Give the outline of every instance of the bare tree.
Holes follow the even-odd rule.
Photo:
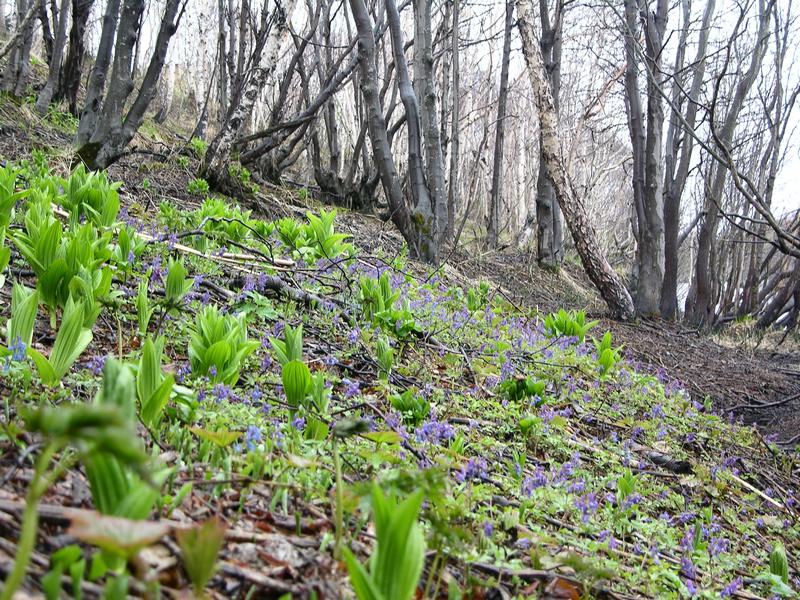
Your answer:
[[[522,247],[527,245],[535,223],[537,244],[536,251],[537,259],[540,265],[547,268],[558,268],[563,259],[563,231],[560,212],[552,183],[549,178],[543,157],[542,142],[539,138],[538,171],[534,207],[526,207],[527,214],[517,242]],[[548,0],[539,0],[540,21],[542,32],[539,43],[548,75],[556,112],[559,113],[561,78],[561,64],[563,25],[565,5],[564,0],[555,0],[551,15]]]
[[[39,9],[43,4],[43,0],[16,0],[16,7],[17,20],[15,33],[12,37],[0,51],[0,58],[10,51],[10,53],[3,78],[2,90],[20,98],[24,93],[30,71],[30,54],[33,41],[33,31],[35,18]]]
[[[38,97],[35,106],[35,110],[41,114],[46,112],[54,93],[55,93],[61,71],[62,59],[67,39],[67,28],[69,20],[70,8],[70,0],[61,0],[58,21],[58,27],[52,51],[47,80]]]
[[[724,164],[714,163],[706,188],[702,219],[700,224],[692,287],[686,303],[686,317],[689,322],[701,326],[709,326],[713,324],[715,309],[713,300],[711,262],[714,240],[721,214],[722,193],[729,171]],[[731,48],[728,49],[723,70],[717,75],[711,106],[710,124],[716,145],[724,150],[730,148],[741,111],[760,70],[769,39],[771,15],[775,0],[758,0],[758,26],[755,43],[747,67],[736,80],[732,96],[727,103],[721,127],[717,130],[717,120],[723,108],[723,100],[720,96],[722,82],[726,75],[731,56]],[[735,37],[746,15],[744,6],[734,32]]]
[[[405,200],[393,156],[386,120],[381,102],[376,61],[377,55],[372,20],[364,0],[349,0],[358,36],[358,56],[360,83],[373,155],[389,207],[389,215],[405,239],[412,254],[429,262],[438,261],[438,245],[434,236],[434,215],[424,177],[418,116],[416,110],[416,98],[408,75],[397,8],[392,0],[385,1],[401,98],[405,106],[408,131],[409,161],[413,207],[409,208]]]
[[[620,279],[608,263],[598,245],[595,232],[589,220],[582,202],[573,188],[563,163],[558,128],[558,120],[540,48],[534,36],[528,0],[516,0],[518,24],[522,39],[522,46],[538,110],[542,139],[543,157],[558,200],[585,270],[616,318],[629,319],[634,315],[634,307],[630,294]]]
[[[633,202],[636,218],[634,232],[637,241],[635,267],[636,292],[635,303],[639,314],[652,315],[658,313],[664,266],[663,186],[662,163],[662,136],[664,115],[662,97],[661,57],[668,12],[668,0],[657,0],[654,10],[648,0],[624,0],[626,69],[625,74],[626,106],[632,147],[633,167]],[[639,21],[643,24],[645,44],[644,59],[647,63],[647,114],[645,123],[639,86],[639,55],[638,51]]]
[[[72,23],[69,34],[69,48],[64,63],[55,96],[57,100],[66,100],[70,111],[75,116],[79,116],[78,99],[78,94],[82,79],[85,54],[85,44],[86,30],[90,20],[90,16],[95,0],[72,0]]]
[[[688,96],[684,99],[684,83],[682,75],[685,71],[685,55],[691,16],[691,0],[682,0],[683,26],[677,48],[671,96],[672,102],[665,151],[664,213],[665,259],[659,309],[663,318],[673,319],[677,316],[678,306],[677,298],[681,199],[685,189],[694,148],[694,138],[688,134],[687,129],[693,131],[696,125],[700,93],[704,81],[707,58],[707,49],[712,17],[715,10],[715,0],[707,0],[701,23]],[[685,123],[677,117],[685,104]]]
[[[425,160],[425,177],[433,213],[433,232],[437,245],[443,237],[447,228],[448,216],[444,190],[444,171],[440,131],[437,121],[436,96],[434,87],[432,25],[432,0],[414,0],[414,87],[419,103],[420,126]],[[395,43],[395,32],[391,30],[393,20],[389,19],[390,29],[392,33],[393,48]],[[387,14],[391,15],[394,7],[387,6]],[[395,50],[395,62],[400,59]],[[399,77],[401,72],[397,64]],[[406,117],[411,118],[407,110]],[[403,102],[407,107],[405,98]]]
[[[459,179],[460,125],[461,86],[460,81],[461,72],[460,63],[460,42],[459,38],[461,6],[461,0],[453,0],[451,42],[450,41],[451,61],[450,66],[452,73],[452,106],[451,119],[449,172],[447,196],[447,208],[448,218],[445,238],[451,238],[455,229],[456,201]]]
[[[496,124],[493,168],[489,207],[489,216],[487,230],[487,245],[491,248],[496,248],[498,241],[498,233],[500,226],[500,209],[502,190],[502,175],[507,101],[508,97],[508,84],[510,57],[511,37],[513,25],[513,12],[514,4],[513,0],[506,0],[506,6],[503,48]]]
[[[134,47],[140,32],[139,24],[145,7],[145,0],[125,0],[117,27],[113,66],[105,98],[100,102],[109,56],[102,42],[111,40],[116,20],[113,14],[108,14],[113,7],[108,7],[101,37],[101,47],[103,54],[99,56],[93,72],[86,107],[82,113],[77,136],[77,157],[91,168],[105,168],[120,157],[143,121],[145,112],[156,93],[158,80],[165,61],[170,39],[176,30],[186,7],[187,0],[167,0],[156,39],[153,54],[137,94],[126,114],[124,110],[135,87],[132,77]]]
[[[250,117],[259,94],[276,67],[280,51],[289,34],[289,22],[296,0],[276,0],[271,24],[268,28],[266,12],[262,12],[261,27],[256,33],[253,54],[253,69],[245,74],[243,65],[237,72],[242,74],[242,80],[236,82],[237,89],[226,112],[226,117],[219,132],[212,140],[202,163],[200,173],[214,187],[221,190],[239,191],[240,186],[228,175],[228,168],[236,139],[242,134],[245,125]],[[244,51],[240,48],[239,59],[244,61]]]

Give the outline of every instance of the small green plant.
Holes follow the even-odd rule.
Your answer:
[[[176,537],[180,548],[183,565],[192,584],[196,598],[206,598],[205,587],[216,571],[217,563],[217,556],[224,542],[226,528],[220,519],[216,517],[188,529],[181,529],[176,531]]]
[[[481,282],[477,288],[471,288],[468,290],[466,299],[467,307],[471,312],[474,312],[482,309],[486,306],[488,298],[489,286],[488,282]]]
[[[243,362],[260,344],[256,341],[248,340],[247,331],[244,315],[236,316],[221,313],[215,306],[211,305],[201,310],[196,317],[191,333],[188,351],[193,374],[199,376],[208,375],[213,382],[220,382],[233,386],[238,379]]]
[[[84,300],[88,325],[98,316],[100,308],[98,303],[108,295],[111,289],[112,275],[110,268],[103,266],[111,255],[110,243],[111,232],[100,234],[91,221],[64,231],[60,222],[53,217],[49,197],[35,192],[36,200],[29,203],[25,218],[25,231],[15,233],[12,239],[37,276],[37,287],[42,301],[50,310],[51,326],[55,327],[57,309],[65,307],[68,298],[73,295]]]
[[[406,422],[411,425],[418,425],[429,417],[430,413],[430,402],[414,389],[408,389],[399,394],[393,394],[390,399],[393,408],[401,414]]]
[[[189,181],[187,190],[189,194],[196,196],[204,197],[208,195],[210,188],[208,183],[205,179],[201,178],[196,178]]]
[[[538,398],[537,405],[543,403],[544,394],[546,387],[546,382],[532,379],[527,377],[517,376],[505,380],[500,383],[500,389],[509,401],[519,402],[528,398]]]
[[[24,357],[26,352],[31,346],[38,306],[38,292],[15,282],[12,288],[11,313],[7,323],[7,349],[0,348],[0,356],[4,354],[8,355],[16,353],[18,359]]]
[[[789,571],[788,562],[785,550],[782,544],[776,543],[772,550],[770,557],[769,571],[773,575],[779,578],[784,584],[788,584],[789,578]]]
[[[187,169],[189,166],[189,156],[185,156],[181,155],[183,156],[178,156],[177,161],[177,163],[180,168]]]
[[[110,183],[104,171],[88,172],[82,164],[75,169],[71,175],[64,183],[64,193],[59,199],[59,203],[70,213],[70,221],[73,226],[78,224],[83,217],[99,227],[110,228],[115,224],[120,207],[120,202],[118,190],[121,186],[120,182]]]
[[[274,337],[270,337],[270,343],[280,364],[284,365],[292,361],[302,361],[303,341],[303,329],[302,324],[294,328],[286,323],[284,330],[284,339],[280,340]]]
[[[342,255],[352,253],[353,249],[352,244],[343,242],[350,236],[347,234],[335,233],[334,228],[334,221],[337,213],[335,209],[328,211],[321,209],[318,217],[310,212],[305,213],[309,223],[306,229],[306,236],[310,243],[316,249],[318,257],[332,259]]]
[[[424,495],[422,491],[418,491],[399,504],[392,498],[386,498],[379,488],[374,486],[372,496],[372,504],[377,542],[368,563],[368,570],[360,563],[349,549],[343,548],[344,557],[355,593],[359,600],[409,600],[415,596],[424,562],[425,542],[421,529],[417,521]]]
[[[591,321],[587,323],[584,311],[566,311],[562,309],[556,313],[552,313],[545,318],[544,322],[545,334],[549,337],[575,337],[581,342],[585,341],[585,336],[588,331],[598,324],[599,321]]]
[[[186,295],[193,285],[193,279],[188,278],[186,269],[182,261],[171,259],[169,263],[167,275],[165,283],[164,298],[161,304],[164,313],[173,316],[177,316],[184,307],[184,303]]]
[[[139,282],[136,299],[137,322],[138,328],[138,334],[143,338],[147,333],[149,324],[155,309],[150,304],[148,294],[148,287],[150,272]]]
[[[380,371],[380,376],[383,380],[388,381],[393,367],[394,359],[394,352],[390,345],[388,340],[384,337],[380,337],[376,343],[377,360]]]
[[[2,287],[4,280],[3,272],[9,264],[10,256],[10,249],[4,245],[6,234],[14,215],[16,204],[28,194],[27,190],[20,191],[16,191],[16,182],[20,172],[8,165],[0,168],[0,287]]]
[[[154,341],[149,337],[143,345],[136,378],[136,387],[140,408],[140,417],[142,421],[151,431],[155,430],[162,418],[164,409],[169,400],[174,384],[174,378],[172,374],[164,375],[161,364],[165,338],[161,337]]]
[[[204,140],[200,138],[195,138],[190,139],[190,145],[194,154],[195,154],[196,158],[201,159],[205,156],[208,148],[208,143]]]
[[[611,332],[606,332],[601,340],[594,340],[594,344],[598,363],[601,371],[601,375],[604,376],[608,374],[615,364],[621,360],[621,356],[622,346],[614,348],[612,345],[612,337]]]
[[[44,494],[63,474],[71,466],[92,456],[101,455],[113,457],[126,471],[144,473],[148,457],[142,447],[131,421],[117,402],[111,401],[103,403],[83,404],[63,404],[55,408],[47,406],[24,415],[27,431],[41,435],[44,441],[42,449],[37,458],[28,488],[19,541],[13,567],[5,582],[0,596],[0,600],[11,600],[23,580],[35,546],[38,528],[38,504]],[[110,398],[120,388],[118,379],[107,362],[107,370],[102,391]],[[52,464],[54,458],[67,446],[72,446],[77,452]],[[102,481],[111,490],[117,480],[108,478]]]
[[[287,401],[290,407],[290,412],[293,418],[300,407],[305,405],[306,396],[311,386],[312,378],[309,370],[306,364],[300,360],[294,359],[282,365],[282,382]]]
[[[146,247],[145,242],[138,236],[133,228],[128,225],[124,225],[119,228],[117,235],[117,243],[114,247],[111,260],[119,272],[123,273],[127,277],[132,273],[136,262],[142,255]]]
[[[27,349],[28,355],[32,358],[42,380],[45,385],[52,386],[58,385],[66,373],[92,340],[92,331],[84,327],[84,308],[82,303],[76,302],[70,297],[64,309],[64,314],[49,357],[32,348]]]
[[[400,295],[399,291],[392,290],[388,272],[384,272],[379,279],[367,278],[362,278],[360,282],[360,299],[363,317],[369,321],[373,321],[377,315],[393,307]]]

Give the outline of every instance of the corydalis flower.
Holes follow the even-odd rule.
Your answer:
[[[415,436],[418,442],[427,442],[440,444],[454,438],[455,434],[454,428],[448,423],[438,421],[434,418],[423,423],[423,425],[415,430]]]
[[[255,425],[250,425],[246,431],[245,444],[248,451],[254,451],[259,443],[262,441],[262,433],[260,429]]]
[[[485,460],[481,458],[473,459],[475,458],[470,458],[465,466],[464,465],[456,475],[456,480],[460,482],[464,482],[468,480],[479,478],[483,478],[487,476],[487,464]]]
[[[541,467],[537,467],[537,468],[532,476],[525,477],[522,483],[521,490],[523,493],[529,497],[533,494],[534,490],[547,485],[547,477],[544,471]]]
[[[597,511],[599,507],[599,503],[596,495],[593,491],[577,498],[575,502],[575,505],[581,513],[581,519],[583,523],[588,523],[591,515]]]

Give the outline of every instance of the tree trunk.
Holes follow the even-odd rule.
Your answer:
[[[686,319],[695,326],[705,327],[713,325],[715,317],[715,305],[712,284],[712,267],[711,260],[716,232],[721,213],[722,195],[728,171],[724,165],[716,163],[713,168],[710,182],[706,187],[704,206],[705,217],[701,220],[693,282],[694,294],[692,298],[687,298]],[[736,82],[733,97],[730,102],[722,127],[716,137],[717,144],[729,148],[732,142],[740,112],[760,70],[769,37],[770,9],[763,10],[759,16],[759,27],[756,39],[756,44],[751,53],[748,68]],[[715,111],[719,109],[716,92],[712,101]]]
[[[33,40],[33,33],[35,18],[43,0],[17,0],[16,5],[17,24],[14,36],[8,41],[0,53],[1,59],[10,49],[10,53],[3,78],[2,90],[17,98],[24,96],[30,69],[30,53]]]
[[[436,241],[437,246],[443,238],[447,227],[447,207],[444,194],[444,172],[440,133],[437,121],[436,98],[434,87],[433,53],[432,40],[432,0],[414,0],[415,39],[414,48],[414,80],[416,93],[419,99],[421,135],[425,153],[425,174],[433,218],[433,236]],[[387,7],[387,14],[395,9]]]
[[[676,111],[680,109],[679,98],[683,91],[678,82],[678,74],[683,68],[683,60],[676,60],[675,71],[676,78],[672,92],[673,103],[667,139],[667,150],[664,191],[664,208],[665,258],[660,305],[661,317],[668,319],[676,318],[678,310],[677,290],[678,280],[678,256],[680,245],[680,205],[688,174],[694,146],[694,138],[686,133],[685,127],[679,120]],[[691,86],[686,103],[685,125],[693,129],[696,122],[698,101],[705,73],[707,44],[709,38],[711,21],[715,8],[715,0],[707,0],[700,30]],[[684,22],[684,32],[688,32],[690,25],[690,0],[683,0]],[[684,37],[679,44],[679,57],[686,46]]]
[[[131,69],[133,46],[137,37],[137,29],[144,7],[144,0],[125,0],[125,4],[121,15],[113,68],[107,96],[102,108],[102,114],[87,143],[79,147],[76,155],[91,169],[105,168],[120,157],[142,123],[145,112],[156,94],[158,81],[165,62],[170,40],[177,29],[188,0],[167,0],[154,46],[154,52],[135,98],[123,120],[123,111],[129,96],[133,90],[132,73]]]
[[[374,160],[389,206],[390,218],[403,236],[413,256],[430,261],[431,255],[436,256],[436,250],[430,230],[425,230],[425,223],[430,224],[433,216],[431,212],[427,215],[412,215],[405,201],[393,158],[386,123],[379,92],[375,40],[371,19],[364,0],[349,0],[358,36],[358,57],[360,85]],[[402,55],[402,42],[399,46]],[[406,74],[406,85],[409,79]],[[400,62],[405,65],[404,59]]]
[[[8,30],[6,20],[6,0],[0,0],[0,37],[4,37],[8,34]]]
[[[434,202],[425,175],[425,166],[423,160],[419,108],[406,64],[400,19],[394,0],[386,0],[387,20],[391,37],[393,55],[397,77],[397,85],[404,108],[408,135],[408,158],[413,204],[413,220],[416,226],[415,230],[420,258],[434,264],[438,262],[438,245],[436,235],[436,220]]]
[[[236,139],[241,133],[249,120],[256,101],[261,91],[266,85],[268,78],[275,70],[281,49],[289,34],[289,22],[296,0],[285,0],[277,3],[270,30],[263,50],[257,58],[258,63],[249,76],[229,111],[227,117],[220,130],[210,144],[199,173],[216,189],[224,191],[238,188],[237,183],[228,176],[228,166],[231,161],[231,155]]]
[[[666,27],[668,5],[667,0],[657,0],[656,11],[651,11],[647,0],[625,0],[625,28],[626,64],[625,83],[631,140],[633,148],[633,190],[637,221],[636,234],[637,244],[635,260],[636,287],[635,302],[637,313],[645,315],[653,315],[658,313],[663,276],[664,248],[662,150],[663,107],[661,93],[662,86],[660,68],[663,37]],[[647,119],[645,132],[638,80],[639,74],[639,62],[637,54],[638,23],[640,18],[644,24],[645,49],[644,58],[647,63]]]
[[[85,54],[85,35],[94,0],[72,0],[72,23],[69,34],[69,48],[66,56],[55,96],[57,100],[66,100],[70,111],[74,116],[79,116],[78,101],[78,94],[82,78],[83,66]]]
[[[562,159],[558,128],[558,119],[540,48],[535,38],[530,15],[529,0],[516,0],[518,17],[517,22],[521,34],[523,51],[539,114],[544,159],[559,202],[585,270],[607,304],[615,318],[630,319],[634,314],[633,302],[627,289],[608,263],[601,250],[583,204],[573,188]]]
[[[507,0],[506,5],[503,52],[502,58],[495,138],[493,166],[489,208],[489,216],[487,230],[487,246],[493,249],[497,247],[500,224],[500,210],[502,191],[502,176],[505,130],[511,40],[511,35],[513,24],[513,0]]]
[[[51,60],[49,65],[48,78],[45,85],[40,92],[35,105],[35,110],[40,114],[45,114],[49,106],[56,88],[61,70],[61,64],[67,38],[67,26],[69,18],[70,0],[61,0],[58,22],[58,27],[53,47]]]
[[[81,113],[75,144],[79,147],[87,143],[95,128],[99,118],[108,70],[110,66],[119,16],[119,9],[121,0],[108,0],[104,15],[100,41],[95,63],[91,73],[84,107]]]
[[[451,238],[455,229],[456,201],[458,193],[459,178],[460,124],[460,50],[459,46],[460,6],[461,0],[453,0],[451,48],[452,90],[452,104],[450,146],[450,157],[447,204],[448,224],[445,238]]]
[[[563,230],[560,211],[552,183],[548,175],[543,156],[541,134],[539,140],[539,159],[536,190],[533,207],[528,208],[524,225],[517,242],[519,246],[526,247],[536,225],[536,252],[538,264],[549,269],[557,269],[563,261]],[[564,0],[556,0],[552,18],[549,11],[548,0],[539,0],[542,35],[539,44],[547,71],[557,116],[559,111],[562,35]]]
[[[52,62],[53,52],[55,42],[45,2],[40,2],[38,10],[39,18],[42,28],[42,41],[45,51],[46,62],[49,66]],[[57,27],[58,18],[57,9],[54,0],[51,4],[53,27]]]

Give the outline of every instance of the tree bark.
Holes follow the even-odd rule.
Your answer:
[[[447,204],[448,222],[445,238],[451,238],[455,229],[456,205],[456,199],[458,194],[459,176],[460,128],[460,52],[459,43],[460,15],[460,6],[461,0],[453,0],[451,46],[452,92],[452,103],[450,145],[450,157]]]
[[[414,88],[419,99],[421,136],[424,147],[425,165],[425,175],[433,217],[433,235],[437,246],[443,238],[447,227],[447,208],[444,192],[444,171],[440,132],[437,121],[436,98],[434,86],[432,31],[432,0],[414,0],[415,39],[414,44]],[[394,10],[387,7],[387,14]]]
[[[513,0],[506,0],[506,7],[503,48],[495,136],[493,167],[490,196],[488,225],[487,230],[487,246],[492,249],[497,248],[500,223],[500,210],[502,191],[502,175],[504,148],[506,113],[507,104],[511,38],[513,23],[513,11],[514,5]]]
[[[120,157],[142,123],[145,112],[155,96],[159,78],[165,62],[170,40],[176,31],[186,7],[187,0],[167,0],[155,43],[155,48],[136,96],[123,120],[123,111],[134,86],[132,79],[133,46],[137,37],[137,29],[144,7],[144,0],[125,0],[118,33],[113,68],[107,96],[102,108],[101,117],[87,142],[78,148],[77,157],[92,169],[105,168]]]
[[[710,182],[706,187],[706,195],[704,203],[704,217],[701,222],[698,238],[697,256],[695,262],[693,285],[693,293],[687,298],[686,319],[695,326],[704,327],[711,326],[715,319],[715,305],[712,286],[711,260],[716,232],[721,213],[722,193],[729,169],[717,162],[713,168]],[[717,145],[727,148],[731,145],[739,116],[749,92],[756,80],[763,60],[769,35],[770,13],[774,0],[766,7],[763,0],[760,3],[759,27],[756,35],[756,43],[750,55],[750,59],[747,69],[736,82],[734,90],[722,127],[715,135]],[[720,82],[718,78],[712,105],[712,111],[718,110],[718,94]],[[712,127],[716,127],[713,122],[717,115],[711,114]]]
[[[573,188],[562,159],[558,128],[558,120],[540,48],[535,37],[530,15],[529,0],[516,0],[518,26],[521,34],[523,51],[539,114],[543,152],[548,172],[577,250],[587,274],[609,307],[613,316],[620,319],[631,319],[634,314],[634,306],[629,292],[607,261],[600,248],[583,204]]]
[[[48,78],[37,99],[35,106],[35,110],[40,114],[46,113],[55,92],[61,70],[61,65],[67,38],[67,25],[69,21],[70,7],[70,0],[62,0],[60,7],[58,21],[58,27],[53,47],[51,60],[49,65]]]
[[[81,112],[78,130],[76,136],[76,145],[80,147],[87,143],[95,128],[100,115],[106,79],[111,62],[119,14],[120,0],[108,0],[104,15],[100,41],[95,63],[91,73],[84,107]]]
[[[85,34],[92,8],[95,0],[72,0],[72,23],[69,34],[69,48],[64,63],[55,96],[57,100],[66,100],[71,114],[79,117],[78,94],[82,78],[83,66],[85,54]]]
[[[663,39],[666,28],[668,7],[667,0],[657,0],[656,11],[651,11],[648,0],[625,0],[625,30],[626,64],[625,83],[630,133],[633,150],[633,193],[636,216],[635,301],[637,312],[644,315],[658,314],[663,275],[664,253],[662,149],[663,111],[660,68]],[[647,105],[646,128],[644,122],[639,88],[638,25],[640,19],[644,24],[644,59],[647,64]]]
[[[244,83],[233,104],[229,109],[227,117],[220,130],[210,144],[199,173],[216,189],[224,191],[238,188],[237,183],[228,176],[228,167],[235,141],[250,118],[255,103],[261,91],[266,85],[268,78],[275,70],[280,51],[289,34],[289,22],[296,0],[285,0],[277,2],[271,28],[268,34],[263,51],[257,54],[256,68],[249,74],[249,79]]]
[[[9,40],[0,52],[0,58],[10,51],[10,55],[8,60],[3,78],[2,90],[18,98],[24,95],[30,70],[30,53],[33,40],[34,23],[39,7],[43,5],[43,0],[17,0],[16,5],[17,23],[14,36]]]
[[[678,73],[683,70],[683,55],[690,26],[690,0],[683,0],[684,26],[678,50],[678,59],[675,66],[675,80],[672,91],[673,109],[670,114],[670,119],[666,145],[667,151],[665,162],[664,204],[665,260],[659,309],[662,317],[668,319],[677,318],[678,306],[677,294],[679,250],[681,245],[680,228],[680,204],[687,179],[694,146],[694,138],[686,133],[686,127],[694,129],[696,121],[698,101],[705,74],[707,46],[711,27],[711,19],[715,10],[715,0],[707,0],[700,29],[691,85],[686,103],[685,126],[679,121],[676,111],[680,108],[679,99],[683,91],[678,78]]]
[[[417,244],[420,258],[434,264],[438,262],[438,244],[436,238],[436,220],[433,201],[425,175],[425,167],[422,155],[422,145],[419,108],[407,67],[399,15],[394,0],[385,0],[393,55],[397,77],[397,84],[401,100],[404,106],[408,136],[408,157],[413,205],[413,219],[416,226]]]
[[[436,256],[436,250],[430,230],[424,231],[424,224],[432,222],[432,214],[420,215],[411,211],[405,201],[393,157],[379,90],[375,40],[371,19],[364,0],[349,0],[358,38],[359,81],[372,150],[374,162],[389,205],[389,216],[404,238],[412,256],[431,261],[431,255]],[[404,57],[396,66],[405,65]],[[399,47],[402,56],[403,46],[400,42]],[[417,170],[419,175],[419,164]]]
[[[558,269],[563,260],[563,231],[561,215],[552,182],[549,178],[543,156],[541,134],[539,140],[539,159],[536,190],[533,207],[529,208],[523,228],[518,240],[518,245],[522,247],[526,246],[536,225],[536,252],[538,264],[548,269]],[[555,112],[558,116],[561,81],[561,58],[564,0],[556,0],[552,18],[549,11],[548,0],[539,0],[540,18],[542,35],[539,43],[553,96]]]

